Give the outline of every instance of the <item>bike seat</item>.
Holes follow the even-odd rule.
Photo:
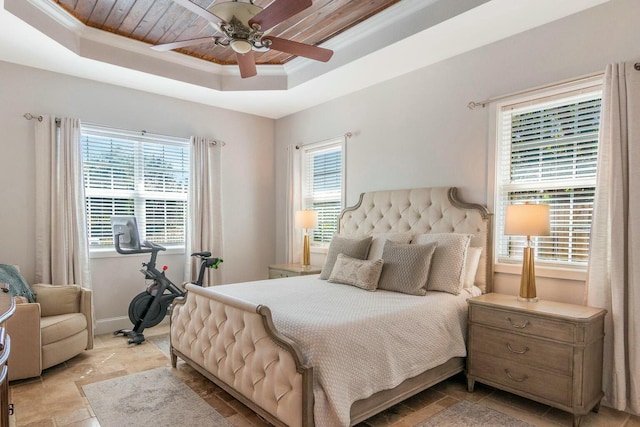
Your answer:
[[[193,256],[203,258],[208,258],[211,256],[211,252],[205,251],[203,252],[196,252],[191,254],[191,256]]]

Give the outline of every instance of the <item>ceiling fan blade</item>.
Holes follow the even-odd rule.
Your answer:
[[[158,51],[167,51],[183,47],[213,42],[216,39],[213,37],[206,37],[204,38],[200,38],[181,41],[151,46],[151,49]]]
[[[188,0],[172,0],[177,4],[196,14],[205,19],[213,23],[217,23],[221,21],[221,19],[212,13],[207,10]]]
[[[276,25],[294,15],[312,6],[312,0],[276,0],[256,15],[248,22],[251,27],[254,23],[259,24],[261,31],[266,31]]]
[[[328,49],[323,48],[276,37],[269,36],[262,39],[271,41],[270,48],[275,50],[324,62],[328,62],[333,55],[333,51]]]
[[[257,75],[256,65],[255,62],[254,55],[252,51],[245,54],[241,54],[236,52],[236,56],[240,72],[242,78],[246,78],[251,77]]]

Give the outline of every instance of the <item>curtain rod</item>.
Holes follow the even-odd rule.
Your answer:
[[[323,140],[319,141],[316,141],[304,144],[296,144],[295,147],[296,150],[308,145],[312,144],[316,144],[336,139],[341,136],[334,136],[336,137],[327,138]],[[352,132],[349,131],[342,135],[345,139],[349,139],[353,136]]]
[[[473,110],[477,107],[482,107],[483,109],[487,105],[493,102],[509,98],[515,96],[521,95],[555,87],[561,85],[574,83],[588,80],[597,77],[605,76],[603,72],[596,73],[587,75],[577,78],[566,80],[556,83],[541,86],[512,93],[491,98],[481,101],[470,101],[467,105],[468,108]],[[636,63],[633,67],[637,70],[640,70],[640,63]]]

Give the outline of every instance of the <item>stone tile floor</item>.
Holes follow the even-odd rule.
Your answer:
[[[94,349],[86,352],[65,363],[46,370],[40,378],[12,382],[10,386],[11,400],[14,404],[15,414],[12,418],[12,425],[20,427],[100,427],[99,423],[81,390],[82,385],[132,373],[164,366],[171,366],[168,359],[151,341],[138,346],[128,346],[125,338],[108,334],[96,336]],[[537,426],[572,426],[572,418],[569,414],[529,400],[476,383],[476,390],[473,394],[466,391],[466,381],[463,375],[458,375],[435,386],[361,423],[362,427],[380,427],[385,426],[408,427],[424,420],[462,399],[467,399],[517,418]],[[176,372],[179,377],[214,408],[237,427],[264,427],[269,426],[242,404],[207,380],[183,362],[179,362]],[[599,413],[591,413],[583,419],[582,426],[623,427],[640,427],[640,417],[621,412],[602,406]],[[146,337],[168,333],[168,325],[161,325],[145,331]]]

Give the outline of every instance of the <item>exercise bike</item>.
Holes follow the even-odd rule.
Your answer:
[[[129,305],[128,314],[131,321],[134,325],[133,329],[122,329],[114,331],[113,335],[120,335],[130,337],[128,344],[140,344],[145,341],[143,330],[157,325],[163,320],[167,313],[169,306],[176,297],[184,296],[185,292],[168,279],[165,274],[167,267],[163,266],[161,271],[156,268],[156,260],[158,252],[167,250],[163,246],[147,241],[142,242],[137,248],[123,249],[120,245],[120,238],[125,233],[114,233],[115,247],[117,252],[124,255],[146,253],[151,253],[150,261],[141,265],[145,268],[140,270],[147,280],[151,281],[146,290],[135,296]],[[211,252],[195,252],[191,256],[201,259],[199,274],[196,282],[189,282],[201,287],[207,267],[217,269],[223,260],[219,258],[211,258]]]

